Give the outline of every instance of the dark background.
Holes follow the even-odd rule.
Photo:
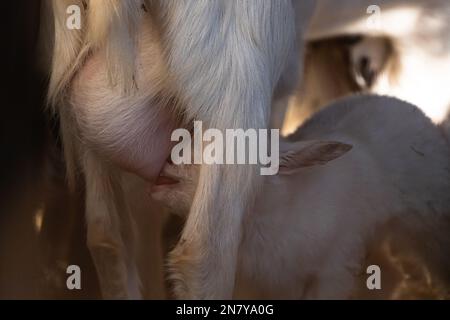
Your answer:
[[[70,194],[65,186],[63,165],[58,139],[58,121],[47,112],[45,106],[46,85],[48,78],[38,61],[42,61],[38,48],[41,0],[14,0],[0,2],[1,16],[1,80],[0,168],[0,299],[71,298],[98,298],[97,282],[85,243],[85,231],[82,207],[79,200],[81,193]],[[65,287],[67,261],[78,261],[83,272],[81,291],[67,291]],[[39,210],[44,213],[39,233],[36,229],[36,214]]]

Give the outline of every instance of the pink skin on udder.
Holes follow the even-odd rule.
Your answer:
[[[90,58],[74,80],[71,92],[71,101],[83,144],[95,152],[101,157],[125,170],[136,174],[151,183],[155,181],[169,156],[173,144],[170,140],[172,132],[177,127],[177,122],[173,119],[171,106],[158,104],[155,99],[151,99],[151,88],[152,82],[140,83],[140,90],[145,87],[147,92],[139,92],[137,96],[124,97],[108,84],[107,76],[104,71],[104,62],[94,55]]]
[[[152,184],[159,175],[165,164],[169,156],[174,143],[170,139],[172,132],[175,127],[175,122],[169,116],[158,113],[158,118],[151,122],[148,126],[152,126],[151,134],[145,132],[149,131],[144,129],[140,135],[144,143],[148,144],[149,148],[139,148],[139,146],[131,144],[125,147],[125,152],[118,153],[113,158],[118,166],[125,170],[136,174]],[[130,157],[128,156],[131,152],[141,154],[137,157]]]

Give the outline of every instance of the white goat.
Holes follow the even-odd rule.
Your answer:
[[[280,171],[278,176],[268,176],[254,206],[248,213],[245,220],[243,241],[240,248],[239,271],[242,277],[264,291],[269,298],[347,298],[351,296],[359,272],[365,270],[362,265],[370,240],[376,238],[384,227],[391,226],[398,241],[419,249],[424,258],[449,285],[450,281],[450,256],[444,251],[450,248],[449,232],[438,233],[441,221],[450,221],[450,173],[449,168],[450,150],[438,128],[417,108],[393,98],[370,96],[356,96],[338,101],[315,115],[281,145]],[[152,196],[166,205],[175,213],[183,215],[188,213],[196,187],[198,170],[196,166],[178,166],[167,163],[159,182],[151,191]]]
[[[370,93],[394,96],[418,106],[428,116],[436,123],[441,123],[449,112],[450,102],[450,92],[447,88],[450,78],[450,25],[449,21],[450,13],[450,2],[446,0],[344,0],[340,1],[328,0],[319,0],[307,37],[311,40],[316,40],[351,35],[360,35],[366,38],[351,49],[351,61],[356,69],[367,69],[361,71],[370,77]],[[391,54],[396,57],[390,67],[383,69],[385,63]],[[390,42],[390,48],[386,47],[386,39]],[[378,6],[380,12],[375,11],[374,6]]]
[[[242,0],[149,0],[144,2],[136,0],[87,1],[75,0],[54,0],[51,10],[55,23],[54,50],[49,94],[50,100],[61,118],[63,141],[69,173],[80,166],[86,181],[86,212],[88,228],[88,242],[99,274],[103,295],[110,298],[137,297],[138,278],[129,251],[122,235],[132,233],[127,201],[122,191],[123,170],[131,171],[151,183],[158,175],[171,149],[170,134],[179,123],[186,126],[193,120],[202,120],[205,126],[222,130],[230,128],[267,128],[273,96],[280,99],[294,85],[298,67],[298,57],[295,50],[295,19],[299,30],[304,29],[314,8],[314,0],[290,1]],[[255,166],[203,166],[191,211],[180,242],[171,254],[169,264],[177,298],[230,298],[233,291],[242,220],[246,207],[253,201],[258,170]],[[67,6],[78,3],[84,21],[82,30],[66,29]]]

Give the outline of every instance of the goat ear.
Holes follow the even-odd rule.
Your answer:
[[[319,165],[323,165],[331,161],[340,157],[352,149],[352,145],[334,141],[316,141],[312,142],[308,142],[305,146],[305,143],[300,143],[300,147],[294,143],[295,147],[281,154],[280,157],[279,174],[291,174],[300,169],[305,167],[309,167]]]

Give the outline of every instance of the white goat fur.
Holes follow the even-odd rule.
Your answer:
[[[55,21],[54,51],[49,94],[49,99],[61,118],[63,141],[69,173],[75,171],[77,166],[82,168],[86,181],[86,212],[88,224],[88,242],[97,267],[104,297],[131,297],[137,286],[131,279],[137,279],[122,234],[130,233],[127,204],[121,189],[122,169],[129,170],[151,182],[158,174],[170,150],[170,133],[180,120],[187,124],[194,119],[203,121],[205,127],[225,128],[263,128],[267,126],[274,89],[282,93],[286,84],[278,84],[284,69],[296,74],[298,58],[295,52],[295,19],[299,30],[303,30],[313,9],[314,0],[295,1],[299,15],[295,18],[291,0],[266,1],[194,0],[145,0],[147,12],[141,10],[142,1],[128,0],[87,0],[87,11],[83,13],[83,29],[79,31],[65,29],[66,9],[69,4],[77,4],[82,8],[82,1],[53,0],[52,14]],[[257,169],[245,166],[204,166],[201,170],[198,188],[181,241],[172,253],[169,263],[176,296],[187,298],[230,298],[233,290],[238,247],[243,214],[247,205],[252,202],[257,180]]]
[[[267,176],[262,190],[245,220],[244,236],[240,249],[239,271],[243,277],[264,291],[269,298],[349,298],[353,292],[357,275],[365,270],[363,263],[370,242],[388,225],[396,226],[393,232],[397,242],[407,243],[404,248],[416,247],[424,255],[422,262],[430,264],[442,282],[450,286],[450,260],[448,254],[450,239],[441,222],[450,222],[450,173],[449,168],[450,150],[438,128],[416,107],[392,98],[372,96],[356,96],[338,101],[316,114],[281,145],[280,164],[285,167],[278,176]],[[197,166],[177,166],[167,164],[162,174],[180,180],[178,184],[155,186],[152,197],[162,202],[176,213],[186,214],[192,200],[198,173]],[[337,142],[352,146],[352,150],[335,148]],[[345,154],[334,161],[326,162],[340,155]],[[321,144],[326,147],[320,152]]]
[[[450,2],[446,0],[345,0],[341,1],[327,0],[317,0],[318,5],[306,38],[311,40],[326,39],[332,37],[348,35],[357,35],[388,38],[391,42],[396,59],[395,64],[395,75],[389,74],[389,70],[382,70],[375,84],[371,89],[371,93],[394,96],[418,106],[428,116],[436,123],[441,123],[445,118],[450,110],[450,92],[447,88],[450,78],[450,25],[449,21],[450,13]],[[384,41],[379,41],[379,52],[373,47],[373,43],[363,43],[355,48],[353,55],[365,54],[373,63],[382,58]],[[367,19],[372,18],[366,10],[373,5],[379,6],[380,11],[378,27],[370,27]]]

